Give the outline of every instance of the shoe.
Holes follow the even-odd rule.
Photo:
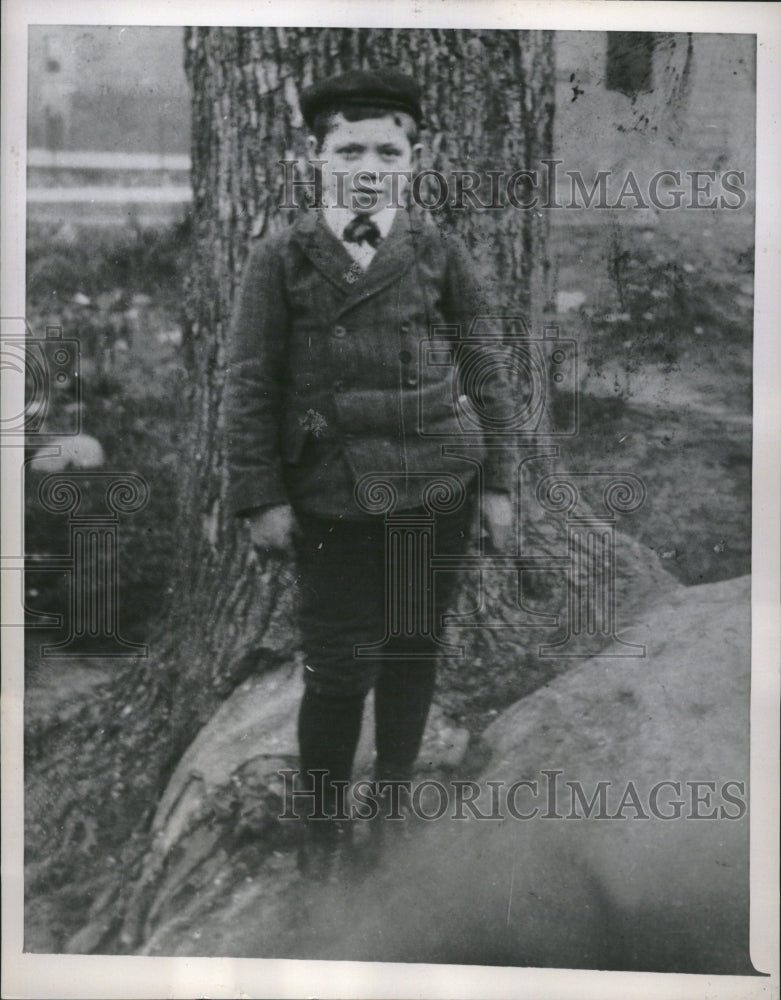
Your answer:
[[[369,834],[364,853],[364,864],[370,868],[377,867],[385,856],[391,851],[412,841],[415,835],[416,819],[408,796],[402,788],[397,794],[398,798],[395,804],[392,788],[385,788],[374,797],[378,807],[377,815],[369,822]]]
[[[297,867],[302,876],[308,880],[319,883],[336,884],[342,881],[351,868],[353,832],[351,824],[347,821],[329,819],[309,822],[306,827],[304,840],[299,847],[297,858]]]

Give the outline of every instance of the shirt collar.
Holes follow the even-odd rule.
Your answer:
[[[339,240],[343,242],[343,233],[345,228],[357,214],[345,206],[324,207],[323,212],[324,218],[329,227]],[[375,223],[383,239],[387,236],[392,226],[396,213],[399,209],[393,206],[386,206],[370,216]]]

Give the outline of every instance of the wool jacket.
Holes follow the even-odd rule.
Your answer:
[[[480,291],[464,249],[424,217],[400,209],[365,273],[353,260],[318,211],[303,212],[292,226],[255,244],[249,255],[234,310],[225,404],[230,506],[239,515],[270,505],[290,503],[295,509],[326,517],[366,518],[353,493],[360,478],[371,473],[387,475],[397,493],[396,511],[421,506],[421,487],[427,478],[446,472],[457,475],[467,487],[480,471],[486,489],[510,491],[514,472],[512,451],[500,443],[486,450],[479,424],[462,418],[466,384],[480,384],[480,412],[500,417],[513,409],[508,384],[495,357],[467,336],[482,307]],[[431,353],[431,333],[454,349]],[[443,453],[461,445],[465,459]],[[468,365],[475,378],[461,378]]]

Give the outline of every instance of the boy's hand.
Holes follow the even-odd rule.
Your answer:
[[[249,519],[251,543],[258,549],[266,553],[286,551],[291,547],[292,537],[296,524],[292,508],[288,505],[278,505],[263,509]]]
[[[484,521],[493,549],[498,552],[507,552],[513,539],[514,521],[513,507],[509,496],[505,493],[491,492],[486,492],[484,499]]]

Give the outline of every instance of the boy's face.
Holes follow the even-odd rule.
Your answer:
[[[324,139],[321,149],[316,151],[315,137],[310,137],[310,148],[314,159],[322,160],[323,199],[327,206],[344,206],[355,212],[374,214],[386,206],[401,207],[410,175],[418,159],[419,145],[412,146],[403,125],[397,123],[392,115],[350,122],[341,114],[335,114],[331,121],[331,126]]]

